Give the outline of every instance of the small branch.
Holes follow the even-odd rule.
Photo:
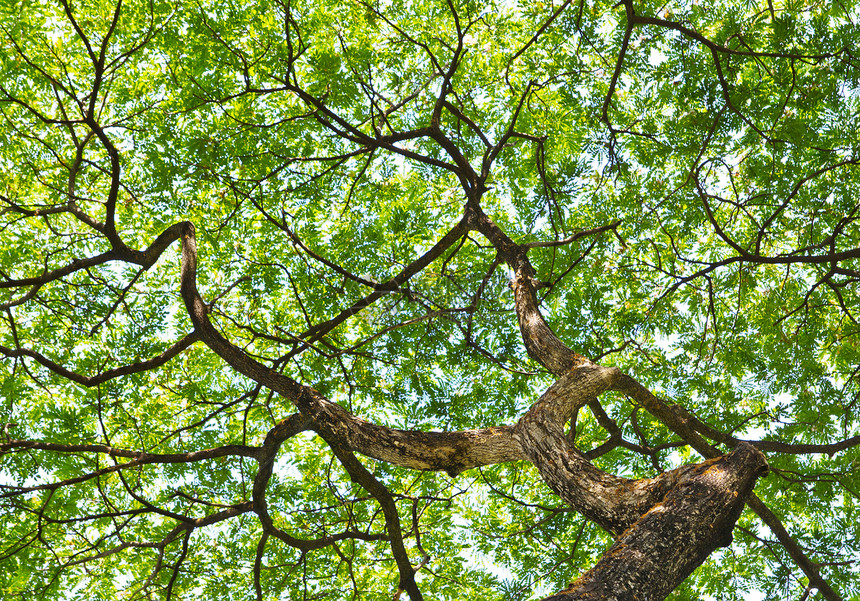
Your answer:
[[[118,377],[150,370],[163,365],[196,342],[200,339],[196,332],[191,332],[160,354],[148,360],[137,362],[103,372],[94,376],[85,376],[69,370],[44,356],[32,350],[23,348],[13,349],[0,345],[0,352],[7,357],[27,357],[35,360],[44,367],[61,376],[84,386],[92,387]]]
[[[621,224],[621,220],[616,220],[611,224],[577,232],[565,239],[552,241],[539,241],[526,243],[521,246],[526,249],[539,248],[545,248],[562,246],[567,245],[581,238],[598,234],[611,230],[614,230]]]

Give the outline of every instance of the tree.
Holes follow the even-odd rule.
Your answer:
[[[860,67],[856,1],[496,2],[119,0],[115,3],[5,0],[2,5],[0,301],[3,307],[0,469],[0,588],[5,599],[398,599],[636,599],[691,598],[844,599],[859,596],[860,327],[858,323]]]

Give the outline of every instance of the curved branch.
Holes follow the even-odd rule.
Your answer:
[[[821,60],[834,57],[844,53],[847,48],[842,48],[835,52],[813,55],[789,53],[747,51],[728,48],[710,40],[698,32],[677,22],[653,17],[648,17],[636,14],[632,9],[632,5],[625,3],[631,6],[628,16],[631,25],[653,25],[665,29],[677,31],[687,37],[701,43],[715,53],[740,56],[779,58],[807,60]]]
[[[142,251],[130,249],[124,246],[100,254],[95,256],[82,259],[75,259],[63,267],[48,271],[38,276],[0,281],[0,289],[28,286],[32,286],[37,289],[43,285],[59,279],[78,271],[113,261],[126,261],[140,265],[146,269],[151,268],[168,247],[179,238],[182,222],[170,226],[163,231],[149,247]],[[32,289],[28,294],[36,294]],[[18,301],[12,301],[18,305]]]
[[[523,458],[521,449],[513,438],[513,427],[505,426],[458,432],[428,432],[399,430],[370,423],[349,413],[345,409],[323,397],[319,392],[269,368],[251,357],[223,337],[214,327],[208,317],[208,307],[199,295],[196,286],[197,255],[193,224],[186,222],[183,235],[181,292],[191,319],[201,340],[235,370],[289,399],[310,422],[315,431],[330,432],[351,449],[362,454],[397,465],[422,470],[442,470],[454,475],[470,468]]]
[[[518,245],[512,240],[487,216],[479,208],[475,208],[477,229],[492,243],[499,255],[515,272],[511,285],[514,293],[515,307],[521,332],[528,354],[555,375],[559,376],[576,367],[592,363],[589,360],[568,348],[556,335],[545,321],[539,309],[539,302],[536,294],[539,284],[535,278],[535,271],[527,256],[527,246]]]
[[[529,354],[556,375],[563,377],[555,384],[562,387],[565,379],[579,372],[587,373],[591,369],[606,370],[568,348],[547,325],[540,312],[535,291],[534,270],[526,255],[526,249],[514,243],[484,214],[478,216],[478,228],[491,242],[499,254],[514,270],[513,288],[521,332]],[[617,372],[603,390],[616,390],[634,399],[706,458],[719,458],[721,453],[709,444],[696,429],[694,418],[680,406],[670,407],[630,376]],[[594,504],[587,497],[587,491],[578,490],[566,480],[564,474],[585,473],[587,460],[580,460],[575,451],[566,449],[564,434],[559,426],[557,433],[547,426],[552,420],[545,420],[539,425],[544,431],[531,435],[528,445],[544,444],[544,457],[530,456],[535,463],[542,462],[546,467],[540,473],[556,491],[577,503]],[[795,541],[789,536],[776,518],[763,510],[759,515],[768,525],[773,524],[774,532],[810,580],[822,583],[819,589],[828,601],[841,601],[840,597],[823,580],[812,561],[804,555]],[[623,519],[613,523],[611,515],[606,515],[605,508],[592,507],[594,515],[588,516],[609,529],[624,523]],[[568,398],[577,408],[592,399]],[[609,552],[598,565],[603,569],[613,553]],[[751,444],[739,443],[736,448],[749,448],[760,454]],[[559,600],[587,597],[559,596]],[[599,477],[594,486],[604,486]],[[752,483],[761,473],[755,471]],[[578,500],[584,491],[586,498]],[[733,512],[735,506],[725,506]],[[691,470],[697,466],[685,466]]]
[[[17,358],[22,357],[32,358],[44,367],[61,376],[84,386],[90,387],[95,386],[120,376],[143,372],[163,365],[196,342],[201,339],[196,332],[191,332],[172,345],[162,353],[150,359],[111,369],[94,376],[85,376],[72,371],[32,350],[23,348],[13,349],[0,345],[0,352],[7,357]]]
[[[544,601],[594,601],[608,599],[630,601],[643,598],[663,599],[674,589],[717,548],[731,544],[733,528],[758,477],[768,470],[762,454],[750,445],[742,445],[728,455],[693,466],[685,480],[670,490],[663,500],[655,505],[615,542],[596,565],[582,576],[565,591],[549,597]]]
[[[612,388],[622,373],[618,369],[585,364],[570,371],[553,384],[522,418],[518,424],[515,435],[528,458],[535,464],[544,480],[561,498],[585,516],[613,534],[618,535],[640,519],[642,515],[662,500],[666,493],[684,479],[691,467],[685,466],[650,479],[631,480],[609,474],[593,466],[584,455],[569,445],[562,427],[582,406],[596,399],[599,394]]]
[[[321,433],[351,478],[371,494],[377,501],[382,509],[389,537],[389,542],[399,573],[399,589],[407,592],[413,601],[423,601],[423,596],[415,580],[416,569],[412,565],[404,545],[399,515],[394,499],[389,490],[359,461],[355,455],[336,438],[330,439],[327,433]]]
[[[271,535],[292,547],[307,551],[323,548],[342,540],[351,539],[367,541],[389,540],[387,536],[380,534],[375,535],[353,530],[348,530],[344,532],[315,539],[304,539],[292,536],[275,525],[269,513],[265,490],[272,475],[276,456],[283,442],[298,433],[310,429],[310,421],[301,414],[293,414],[271,429],[257,458],[260,466],[254,479],[252,493],[254,511],[258,516],[263,527],[265,536]]]

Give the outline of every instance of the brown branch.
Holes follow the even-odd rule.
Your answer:
[[[531,45],[535,43],[538,39],[550,26],[555,20],[570,4],[572,0],[565,0],[550,16],[536,31],[530,39],[515,53],[509,58],[506,68],[506,81],[508,81],[508,71],[512,63],[528,49]]]
[[[169,246],[179,238],[182,223],[176,223],[165,229],[148,248],[142,251],[134,250],[123,246],[92,257],[74,260],[62,267],[47,271],[38,276],[0,281],[0,289],[28,286],[32,286],[36,289],[29,291],[27,295],[32,295],[43,285],[59,279],[78,271],[113,261],[123,261],[130,262],[140,265],[145,269],[149,269]],[[20,304],[21,298],[14,302],[14,304]]]
[[[343,445],[331,431],[321,434],[353,481],[357,483],[370,493],[377,501],[382,509],[389,537],[389,542],[399,573],[399,589],[405,590],[413,601],[423,601],[423,596],[415,580],[416,570],[411,563],[404,545],[401,524],[395,501],[390,492],[357,458],[352,451]]]
[[[758,477],[768,470],[762,454],[750,445],[741,445],[731,454],[690,467],[687,477],[618,538],[597,564],[564,591],[545,599],[545,601],[595,601],[609,599],[628,601],[639,599],[663,599],[674,589],[717,548],[731,544],[733,528]]]
[[[564,239],[551,241],[536,241],[523,244],[522,247],[527,249],[536,248],[543,248],[563,246],[571,243],[581,238],[602,233],[610,230],[614,230],[621,224],[621,220],[617,220],[608,225],[579,231]]]
[[[582,406],[595,400],[599,394],[612,388],[622,375],[618,369],[591,365],[584,365],[571,370],[561,377],[529,410],[518,423],[514,436],[520,442],[524,453],[538,469],[545,482],[565,501],[586,517],[617,536],[637,521],[643,514],[661,501],[666,494],[688,475],[692,466],[685,466],[650,479],[631,480],[609,474],[595,467],[578,451],[569,444],[562,427]]]
[[[122,260],[122,256],[119,252],[112,250],[92,257],[81,259],[76,259],[64,266],[53,270],[47,271],[41,275],[17,279],[8,279],[4,281],[0,281],[0,289],[28,286],[39,287],[47,283],[54,281],[72,273],[112,261]]]
[[[263,527],[265,536],[271,535],[290,546],[305,551],[318,549],[333,545],[339,541],[350,539],[368,541],[390,540],[385,534],[370,534],[350,529],[340,533],[315,539],[303,539],[291,535],[275,525],[269,513],[266,497],[266,489],[273,472],[275,459],[283,442],[298,433],[310,429],[310,421],[301,414],[294,414],[280,422],[269,432],[262,448],[257,457],[260,467],[254,479],[252,492],[253,510],[258,516]]]
[[[844,53],[847,49],[843,48],[835,52],[814,55],[773,52],[746,51],[728,48],[710,40],[698,32],[677,22],[653,17],[648,17],[636,14],[630,9],[628,18],[633,25],[653,25],[661,28],[673,30],[701,43],[713,52],[730,55],[754,57],[782,58],[800,60],[821,60],[834,57]]]
[[[698,420],[679,405],[670,407],[637,382],[628,376],[623,376],[618,382],[615,389],[626,394],[638,402],[673,431],[689,443],[694,449],[705,457],[712,458],[720,456],[720,452],[704,440],[696,430]],[[829,601],[844,601],[823,579],[815,564],[806,556],[775,515],[757,497],[753,496],[748,499],[748,504],[771,529],[796,563],[812,582],[816,582],[820,592]],[[738,446],[746,444],[741,441]]]
[[[754,493],[746,502],[771,530],[794,561],[808,577],[811,586],[815,587],[822,596],[829,601],[843,601],[842,597],[837,593],[830,586],[821,576],[817,565],[810,560],[796,541],[791,536],[777,517]]]
[[[39,490],[53,490],[87,481],[111,473],[119,473],[123,470],[151,464],[187,463],[228,456],[239,456],[256,457],[258,449],[241,445],[230,445],[186,453],[166,454],[154,454],[143,452],[124,451],[101,445],[65,445],[32,441],[23,441],[15,440],[0,444],[0,453],[21,449],[47,450],[57,452],[97,452],[117,457],[136,457],[130,461],[117,464],[64,480],[46,484],[23,487],[8,485],[0,485],[0,489],[10,491],[0,494],[0,498],[12,497]]]
[[[459,120],[464,122],[480,138],[484,145],[490,148],[492,145],[484,133],[475,122],[447,100],[443,101],[443,106],[453,115]]]
[[[0,444],[0,452],[8,452],[14,450],[40,450],[64,453],[98,453],[113,457],[134,458],[134,462],[119,464],[123,467],[134,467],[140,465],[156,463],[187,463],[228,456],[237,456],[258,458],[261,448],[243,445],[228,445],[201,450],[181,453],[158,454],[134,450],[118,448],[100,444],[67,444],[53,443],[29,440],[11,440]]]
[[[499,255],[514,271],[514,276],[511,286],[514,292],[515,306],[520,329],[528,354],[555,375],[560,376],[575,367],[591,363],[588,359],[574,352],[560,340],[545,321],[540,311],[536,291],[539,285],[535,277],[535,271],[527,256],[527,248],[514,242],[487,216],[478,208],[474,208],[475,213],[476,229],[484,235],[495,248]]]
[[[534,271],[526,255],[526,249],[515,244],[486,215],[480,214],[477,219],[478,229],[490,240],[500,255],[514,269],[514,296],[521,332],[529,354],[557,376],[562,376],[571,370],[589,369],[591,362],[570,349],[552,332],[540,313],[535,292]],[[680,406],[670,407],[630,376],[618,374],[608,388],[628,395],[656,417],[706,458],[717,458],[722,454],[707,442],[695,428],[695,419]],[[764,512],[760,516],[769,525],[774,524],[775,532],[797,563],[810,579],[822,583],[820,589],[828,601],[837,601],[841,598],[824,582],[815,566],[802,552],[790,536],[780,534],[778,520]],[[567,464],[552,468],[561,472],[562,468],[588,469],[569,458],[573,450],[564,455],[562,442],[546,443],[546,450],[553,449],[548,457],[529,456],[534,461]],[[529,445],[539,444],[554,437],[564,439],[561,429],[556,433],[546,429],[546,421],[539,425],[545,429],[527,444],[523,443],[524,452],[529,453]],[[551,469],[540,471],[544,478],[552,478],[561,491],[568,485],[563,478],[551,474]],[[594,518],[606,519],[598,513],[600,508],[596,508]],[[555,459],[551,453],[560,453],[564,459]],[[565,492],[573,501],[577,493]],[[611,522],[604,522],[605,527],[613,527]]]
[[[635,13],[631,2],[624,2],[627,23],[625,29],[624,35],[608,90],[601,108],[601,120],[612,130],[614,130],[609,118],[608,111],[623,65],[624,60],[629,44],[634,24]]]
[[[87,376],[74,372],[30,349],[23,348],[13,349],[0,345],[0,352],[7,357],[17,358],[26,357],[33,359],[44,367],[61,376],[84,386],[90,387],[95,386],[120,376],[143,372],[163,365],[196,342],[201,339],[196,332],[191,332],[172,345],[162,353],[150,359],[114,368],[93,376]]]
[[[347,319],[373,303],[384,295],[396,290],[409,279],[427,267],[435,260],[444,254],[447,249],[468,232],[469,226],[465,216],[429,250],[423,255],[406,266],[398,274],[387,281],[375,286],[376,290],[370,294],[360,299],[336,316],[311,328],[298,336],[305,339],[305,344],[312,344],[320,339]]]
[[[427,432],[400,430],[372,424],[352,415],[339,405],[326,399],[315,390],[271,369],[254,359],[224,338],[214,327],[208,317],[208,307],[200,297],[196,287],[196,273],[197,257],[193,224],[186,223],[183,238],[181,292],[192,321],[201,340],[233,368],[292,401],[312,425],[313,430],[333,432],[353,451],[397,465],[423,470],[443,470],[453,475],[471,467],[521,459],[522,452],[512,436],[513,428],[508,426],[458,432]]]

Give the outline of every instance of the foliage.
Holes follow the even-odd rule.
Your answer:
[[[398,590],[398,571],[381,500],[358,483],[326,441],[307,431],[284,441],[264,493],[273,522],[293,537],[327,542],[306,550],[267,535],[250,503],[259,464],[248,450],[195,458],[194,450],[262,447],[270,430],[296,411],[293,400],[234,368],[203,343],[180,293],[180,247],[174,224],[194,223],[199,254],[197,284],[218,332],[258,362],[315,390],[365,420],[393,428],[450,431],[515,423],[554,379],[525,353],[509,284],[512,272],[495,243],[474,229],[439,247],[472,202],[517,244],[530,244],[543,315],[564,343],[598,363],[620,367],[666,401],[696,416],[700,434],[724,453],[738,439],[761,441],[772,471],[755,490],[827,582],[846,599],[860,596],[860,453],[860,307],[856,290],[860,275],[860,88],[860,5],[852,0],[509,2],[128,0],[124,2],[3,0],[0,4],[0,216],[1,392],[0,590],[4,598],[390,599]],[[392,495],[419,587],[428,599],[532,599],[563,587],[602,555],[610,537],[559,500],[527,461],[485,466],[451,476],[360,458]],[[785,542],[748,508],[739,521],[733,546],[713,556],[676,591],[675,598],[792,599],[819,594]],[[638,479],[701,459],[689,439],[624,395],[605,395],[603,417],[583,409],[576,424],[576,445],[605,471]]]

